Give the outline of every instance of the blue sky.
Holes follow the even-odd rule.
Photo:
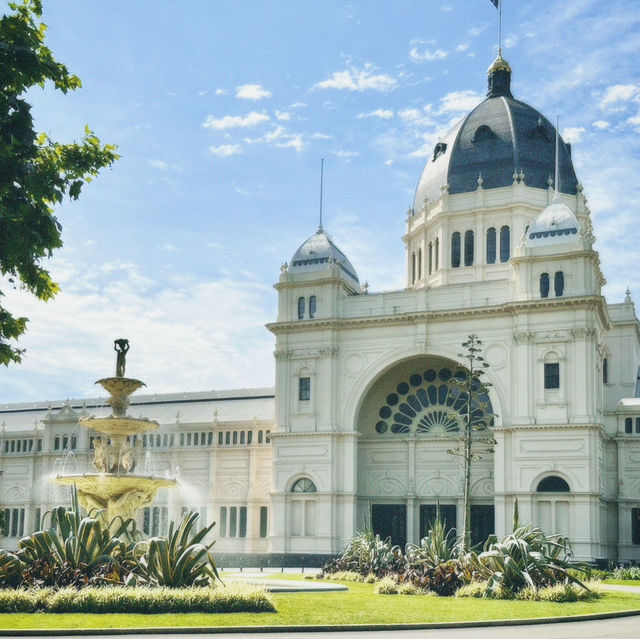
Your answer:
[[[485,96],[487,68],[495,56],[498,14],[489,0],[240,1],[44,0],[49,47],[83,82],[83,90],[65,96],[48,89],[31,92],[37,127],[63,142],[78,138],[87,122],[101,139],[118,145],[122,159],[85,188],[79,201],[58,207],[65,245],[48,263],[63,291],[47,305],[17,291],[7,291],[7,307],[32,319],[20,345],[28,350],[23,365],[0,369],[0,402],[49,400],[96,395],[93,381],[114,369],[113,338],[128,337],[132,343],[127,372],[146,381],[150,392],[240,388],[274,384],[273,338],[263,325],[275,318],[278,268],[317,227],[320,159],[325,158],[324,222],[372,292],[401,288],[404,282],[403,222],[425,160],[439,136]],[[513,95],[541,110],[550,120],[559,114],[564,138],[572,142],[574,162],[589,201],[610,301],[622,301],[626,285],[640,301],[640,272],[636,263],[640,241],[640,66],[640,4],[627,0],[545,0],[526,2],[503,1],[504,54],[513,67]]]

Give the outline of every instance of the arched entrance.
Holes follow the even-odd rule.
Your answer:
[[[453,529],[462,523],[463,459],[447,452],[455,448],[464,428],[464,417],[468,404],[468,396],[460,382],[466,381],[466,373],[456,362],[440,357],[421,356],[399,362],[379,375],[364,395],[357,417],[357,426],[360,436],[358,443],[358,528],[368,524],[383,537],[390,536],[394,543],[418,542],[427,532],[439,506],[442,519]],[[472,542],[494,531],[493,488],[493,453],[486,453],[472,465]],[[491,428],[493,412],[488,392],[479,385],[472,397],[472,417]],[[486,430],[478,437],[488,437]]]

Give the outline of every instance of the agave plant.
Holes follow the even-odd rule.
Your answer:
[[[449,562],[455,558],[457,553],[457,542],[453,528],[448,530],[440,517],[437,515],[427,535],[421,540],[419,545],[411,544],[407,544],[405,552],[407,560],[408,567],[414,569],[423,567],[435,568],[439,565]]]
[[[529,525],[519,527],[499,541],[493,535],[486,541],[484,551],[479,554],[470,551],[462,560],[471,567],[475,578],[487,582],[487,595],[499,591],[517,592],[523,588],[530,587],[535,589],[559,583],[573,583],[586,588],[570,568],[586,571],[585,566],[570,563],[571,549],[568,539],[556,535],[547,537],[540,528]]]
[[[139,584],[154,586],[182,587],[196,585],[206,585],[219,578],[215,562],[210,551],[215,542],[204,543],[204,539],[214,526],[215,522],[197,532],[191,533],[199,516],[197,512],[189,512],[184,514],[180,523],[176,526],[171,521],[167,537],[156,537],[136,543],[131,554],[132,564],[132,572],[127,579],[127,583],[132,585]]]
[[[371,574],[381,577],[394,572],[403,572],[405,565],[405,559],[399,546],[393,545],[390,538],[382,539],[369,528],[358,532],[350,541],[342,554],[337,560],[330,562],[323,567],[323,572],[347,571],[356,572],[364,576]]]

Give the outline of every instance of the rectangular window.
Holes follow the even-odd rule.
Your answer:
[[[261,430],[259,431],[258,432],[258,443],[263,443],[263,431]]]
[[[16,452],[20,453],[22,448],[21,444],[21,440],[17,440],[17,445]]]
[[[205,446],[206,444],[206,433],[204,432],[201,433],[200,442],[201,446]]]
[[[10,519],[10,513],[11,513],[10,509],[6,508],[4,510],[4,525],[2,529],[2,535],[6,537],[9,533]]]
[[[247,444],[251,444],[252,443],[252,439],[253,431],[248,431],[247,434]]]
[[[150,531],[150,508],[146,507],[148,508],[144,508],[143,515],[143,532],[147,535],[149,535]]]
[[[633,431],[633,419],[634,418],[629,417],[625,418],[625,433],[630,435]]]
[[[18,529],[19,519],[18,508],[13,508],[11,514],[11,537],[18,537]]]
[[[243,506],[238,510],[240,510],[239,515],[239,532],[238,536],[242,538],[246,537],[247,525],[247,507]]]
[[[606,384],[608,383],[608,359],[604,357],[603,362],[603,383]]]
[[[192,444],[192,433],[187,433],[187,446],[191,446]]]
[[[306,401],[310,400],[310,381],[311,381],[309,377],[300,377],[299,380],[299,401]]]
[[[71,438],[71,448],[75,450],[77,447],[77,437],[74,435],[72,435]]]
[[[231,435],[230,431],[227,431],[225,434],[225,443],[226,445],[230,445],[230,439]]]
[[[143,435],[143,447],[147,447],[147,436],[145,435]]]
[[[559,363],[544,363],[544,389],[560,389],[560,384]]]
[[[632,543],[635,545],[640,545],[640,508],[631,508],[632,524]]]
[[[34,522],[33,526],[34,528],[34,532],[40,530],[41,522],[41,508],[35,508],[34,518]]]
[[[37,452],[41,452],[42,450],[42,439],[38,439],[37,442]]]
[[[220,507],[220,537],[226,537],[227,519],[227,507]]]
[[[238,442],[238,433],[239,432],[235,431],[233,433],[233,443],[235,446]]]
[[[229,527],[229,537],[236,537],[237,531],[237,507],[230,507]]]
[[[9,442],[7,439],[4,444],[4,452],[7,453],[9,452]]]
[[[199,433],[195,432],[193,438],[194,436],[193,443],[193,444],[197,446],[199,443]]]
[[[270,443],[270,430],[267,430],[265,434],[265,441],[266,443]]]
[[[636,417],[635,420],[635,430],[636,434],[640,434],[640,417]]]
[[[180,446],[184,446],[185,439],[184,437],[184,433],[180,433]]]
[[[209,432],[207,438],[207,443],[210,447],[213,443],[213,432]]]
[[[266,506],[262,506],[260,509],[260,538],[267,538],[268,526],[268,510]]]
[[[222,445],[223,443],[223,433],[220,431],[218,434],[218,445]]]
[[[240,434],[240,444],[245,444],[245,431],[241,431]]]
[[[11,443],[10,449],[12,454],[13,453],[15,452],[15,440],[11,440],[10,445]],[[59,438],[56,437],[56,449],[58,449],[59,445]]]

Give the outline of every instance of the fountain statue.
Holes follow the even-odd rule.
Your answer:
[[[92,466],[95,471],[81,474],[60,474],[53,480],[60,484],[75,485],[79,503],[88,512],[95,509],[102,511],[106,522],[112,522],[114,517],[133,518],[138,510],[151,504],[159,488],[176,486],[177,480],[140,473],[142,458],[142,441],[138,438],[132,446],[132,437],[158,428],[158,423],[145,418],[134,418],[126,415],[130,395],[145,385],[142,381],[125,377],[126,355],[129,349],[128,339],[114,340],[114,349],[117,353],[116,375],[96,381],[111,395],[108,401],[113,413],[106,417],[86,417],[79,420],[79,425],[97,432],[100,436],[94,439]]]

